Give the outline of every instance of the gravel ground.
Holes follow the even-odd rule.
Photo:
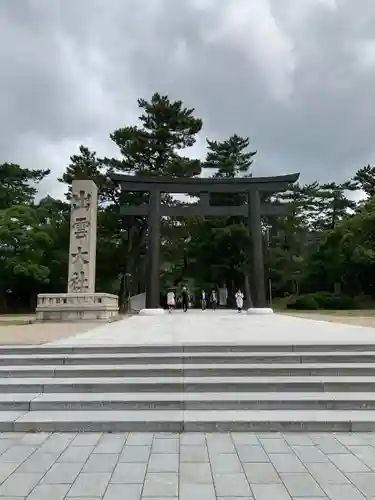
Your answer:
[[[11,321],[4,321],[6,320],[0,322],[0,344],[41,344],[58,340],[78,333],[82,333],[95,327],[100,325],[97,323],[62,323],[18,324],[15,319],[13,325]]]
[[[367,327],[375,327],[375,316],[347,315],[343,313],[339,315],[334,313],[334,315],[321,313],[307,313],[291,313],[287,315],[289,315],[301,318],[306,318],[329,322],[346,324],[351,325],[355,325]]]

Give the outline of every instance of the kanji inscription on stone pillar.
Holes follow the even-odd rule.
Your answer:
[[[90,180],[75,180],[72,184],[71,217],[70,237],[69,260],[68,293],[95,293],[96,248],[97,216],[97,206],[98,196],[96,184]]]

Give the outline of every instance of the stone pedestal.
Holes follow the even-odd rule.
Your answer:
[[[156,316],[165,314],[166,311],[164,309],[160,308],[148,308],[150,309],[144,308],[146,309],[141,309],[139,312],[140,315],[149,316]]]
[[[72,184],[72,192],[70,226],[69,265],[67,293],[51,294],[39,294],[36,312],[38,321],[90,321],[94,320],[109,321],[118,315],[118,296],[104,293],[95,293],[96,246],[98,190],[94,182],[90,180],[74,180]]]
[[[118,305],[118,298],[116,295],[103,293],[63,293],[59,294],[39,294],[36,312],[37,321],[54,321],[58,322],[65,321],[110,321],[116,319],[119,310]]]
[[[143,293],[130,297],[129,302],[130,312],[138,312],[144,309],[145,309],[145,301],[146,295],[147,294]]]
[[[258,307],[260,308],[251,308],[247,310],[247,314],[258,315],[266,315],[273,314],[274,312],[272,308],[268,308],[266,307],[262,308]]]

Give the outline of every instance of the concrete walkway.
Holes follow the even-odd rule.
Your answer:
[[[330,500],[371,500],[375,498],[375,435],[371,434],[261,434],[245,433],[207,434],[201,433],[179,434],[126,433],[104,434],[99,433],[77,434],[73,433],[57,434],[40,433],[36,434],[0,434],[0,498],[24,500],[122,500],[193,500]]]
[[[276,314],[255,316],[244,313],[239,314],[235,311],[202,311],[192,310],[185,313],[178,311],[168,314],[156,316],[136,316],[113,323],[96,327],[84,333],[54,341],[52,345],[110,345],[133,344],[141,345],[150,344],[189,344],[193,343],[212,344],[219,343],[236,344],[312,344],[355,344],[362,343],[375,345],[375,328],[341,324]]]

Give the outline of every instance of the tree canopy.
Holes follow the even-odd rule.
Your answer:
[[[37,292],[65,292],[67,279],[71,182],[75,179],[92,179],[99,188],[97,262],[97,290],[118,293],[124,302],[127,295],[143,292],[145,287],[147,240],[147,224],[144,217],[120,216],[120,204],[140,204],[147,201],[147,193],[128,193],[124,198],[109,178],[113,172],[147,176],[196,177],[200,175],[224,178],[252,175],[252,167],[259,155],[250,138],[234,133],[225,140],[207,138],[205,158],[194,158],[191,149],[202,132],[203,123],[193,109],[156,92],[149,100],[138,99],[139,115],[138,123],[124,124],[108,135],[118,149],[118,156],[101,158],[97,152],[83,145],[73,152],[58,181],[66,185],[66,201],[48,197],[37,199],[38,184],[51,174],[49,170],[34,170],[12,163],[10,158],[0,166],[0,311],[33,308]],[[371,299],[374,295],[375,247],[375,167],[368,165],[359,168],[352,178],[339,182],[299,184],[290,187],[288,191],[271,198],[267,202],[287,202],[292,206],[288,216],[263,217],[265,273],[271,284],[273,298],[320,292],[336,292]],[[165,216],[162,220],[162,258],[161,271],[162,289],[188,282],[192,290],[226,285],[230,291],[240,285],[250,301],[251,266],[248,260],[249,237],[244,217],[188,217],[183,220]],[[211,205],[237,205],[247,202],[242,194],[211,195]],[[182,202],[177,198],[163,194],[163,203],[174,204]]]

